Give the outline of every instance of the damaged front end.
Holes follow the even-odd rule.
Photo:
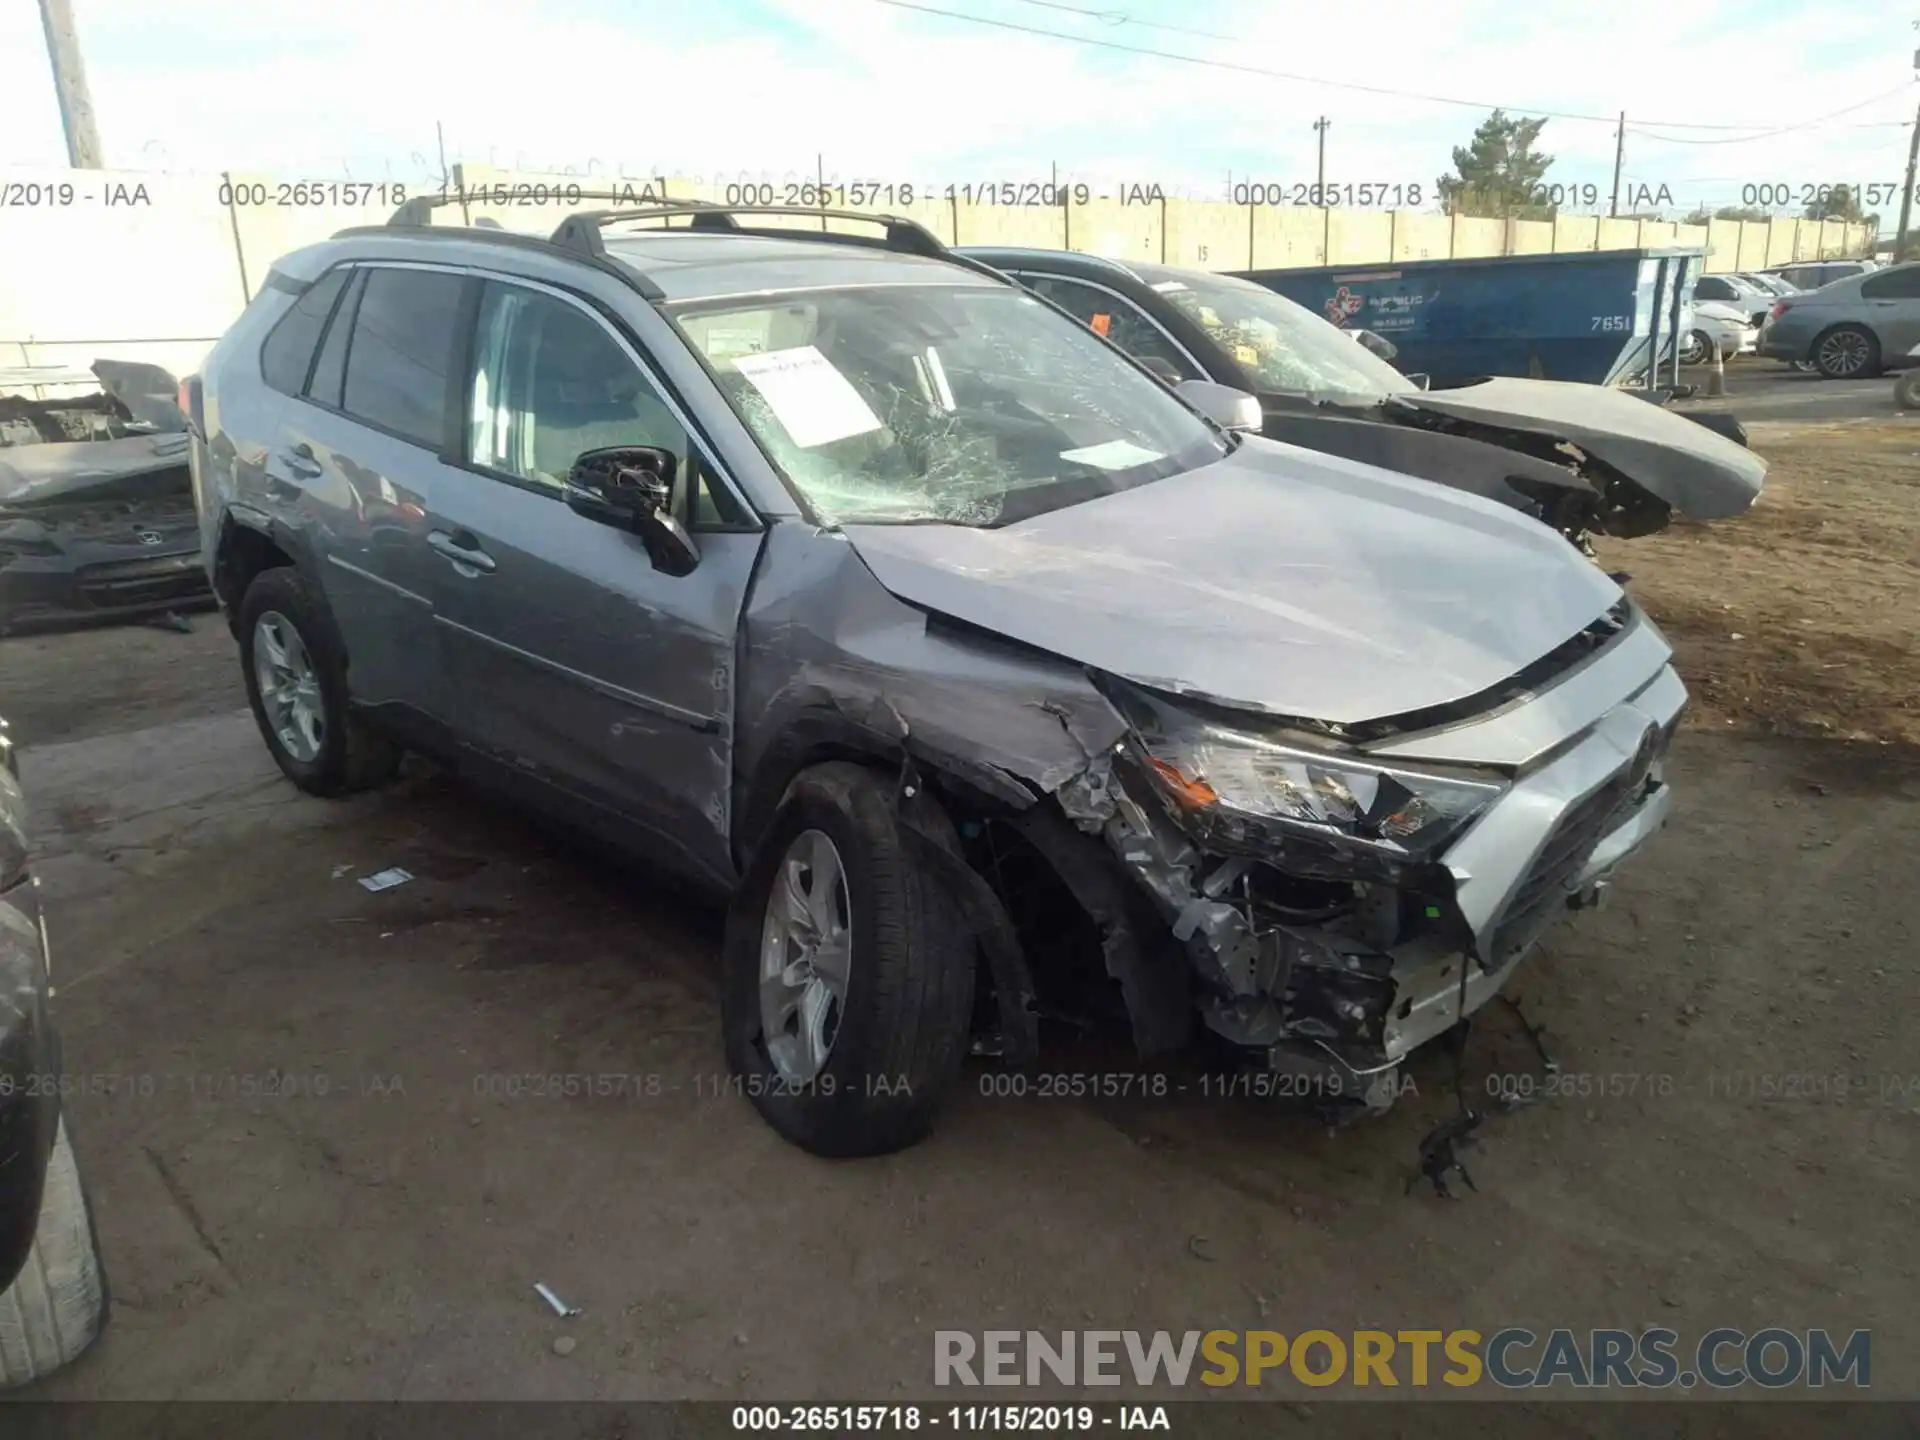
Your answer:
[[[1446,1032],[1498,993],[1556,915],[1597,903],[1617,864],[1664,821],[1669,798],[1661,766],[1685,697],[1653,629],[1621,607],[1583,654],[1562,658],[1563,692],[1557,719],[1586,722],[1543,752],[1538,725],[1524,739],[1508,711],[1457,715],[1417,732],[1387,722],[1344,730],[1216,709],[1107,678],[1100,687],[1128,723],[1130,734],[1054,795],[1059,817],[1106,850],[1128,884],[1146,897],[1187,964],[1189,1012],[1244,1059],[1294,1078],[1290,1090],[1337,1110],[1385,1110],[1400,1092],[1400,1069],[1415,1049]],[[1163,1048],[1179,1031],[1164,1010],[1178,989],[1149,963],[1139,971],[1154,983],[1126,996],[1141,1049]],[[1655,661],[1656,673],[1627,700],[1595,706],[1600,675]],[[1406,759],[1381,752],[1398,748],[1525,756],[1511,765]],[[1045,814],[1022,820],[1058,869],[1072,847],[1057,837],[1045,844]],[[1111,974],[1126,986],[1128,972],[1112,963],[1113,929],[1107,923]]]
[[[120,618],[206,604],[211,599],[200,558],[185,422],[166,391],[172,377],[156,367],[101,361],[93,369],[103,388],[96,394],[47,400],[0,396],[0,635],[44,626]]]

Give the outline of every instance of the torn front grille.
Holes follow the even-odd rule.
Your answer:
[[[1633,759],[1562,817],[1510,899],[1487,944],[1483,960],[1488,969],[1498,969],[1531,942],[1565,900],[1570,886],[1600,841],[1643,799],[1654,767],[1664,750],[1669,734],[1649,726]]]
[[[109,562],[82,567],[75,576],[81,594],[88,603],[100,609],[114,609],[191,599],[205,592],[205,575],[197,552],[145,559]]]

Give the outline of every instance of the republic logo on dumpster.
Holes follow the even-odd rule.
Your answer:
[[[1344,327],[1348,318],[1359,312],[1364,303],[1362,297],[1350,291],[1344,284],[1324,305],[1328,319],[1335,325]]]

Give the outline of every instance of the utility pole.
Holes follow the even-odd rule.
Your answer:
[[[1624,129],[1626,114],[1624,110],[1620,114],[1617,131],[1616,144],[1616,152],[1609,217],[1617,217],[1621,183],[1624,149]]]
[[[1917,168],[1920,168],[1920,108],[1917,108],[1911,137],[1893,256],[1896,263],[1905,258],[1909,225],[1912,213]],[[1920,68],[1920,52],[1915,53],[1916,68]]]
[[[77,169],[104,169],[96,122],[83,70],[78,39],[69,0],[40,0],[42,22],[59,105],[70,166]]]

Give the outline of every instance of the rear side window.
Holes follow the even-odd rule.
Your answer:
[[[270,332],[261,349],[262,376],[271,387],[289,395],[299,395],[304,388],[325,323],[347,281],[347,271],[336,268],[307,289]]]
[[[1861,296],[1870,299],[1920,299],[1920,265],[1875,273],[1861,284]]]
[[[410,441],[437,450],[446,436],[447,393],[464,282],[458,275],[423,270],[370,268],[362,287],[346,356],[343,407],[348,413]]]
[[[356,306],[366,271],[353,271],[353,278],[329,325],[307,388],[308,397],[320,404],[337,409],[341,407],[346,363]]]

